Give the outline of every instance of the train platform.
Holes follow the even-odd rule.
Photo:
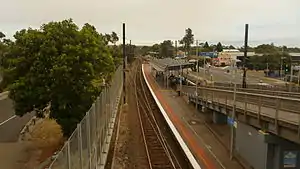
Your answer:
[[[172,90],[167,90],[163,87],[157,83],[153,76],[151,75],[150,66],[144,63],[143,67],[144,73],[149,85],[171,121],[174,125],[184,141],[187,146],[197,161],[203,169],[240,169],[244,168],[240,163],[234,160],[230,160],[228,150],[219,142],[211,131],[205,126],[203,118],[199,115],[201,114],[196,112],[195,108],[188,104],[183,97],[178,97],[176,92]]]

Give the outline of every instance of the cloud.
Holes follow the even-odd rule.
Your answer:
[[[189,27],[193,30],[196,39],[204,41],[242,41],[244,36],[244,23],[250,23],[249,40],[258,41],[273,41],[279,43],[291,43],[294,45],[300,45],[300,32],[298,30],[300,26],[300,11],[296,9],[300,6],[300,0],[253,0],[249,1],[233,0],[212,0],[208,1],[200,0],[150,0],[112,0],[108,1],[100,0],[53,0],[49,1],[43,0],[10,0],[2,3],[4,7],[0,12],[0,28],[11,36],[16,30],[29,27],[38,27],[43,23],[55,20],[61,20],[71,18],[79,25],[89,22],[97,27],[99,31],[104,32],[116,31],[121,36],[122,22],[126,22],[127,34],[128,39],[132,39],[133,43],[147,43],[159,41],[166,39],[180,39],[184,34],[184,30]]]

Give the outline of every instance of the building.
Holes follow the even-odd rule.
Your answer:
[[[290,57],[291,55],[291,60],[294,62],[300,62],[300,53],[289,53]]]
[[[241,61],[240,57],[245,55],[243,54],[245,53],[238,51],[240,50],[232,49],[224,49],[223,51],[218,53],[218,57],[215,59],[214,60],[214,64],[217,66],[229,66],[233,64],[234,63],[239,62]],[[247,52],[247,56],[253,56],[256,54],[253,52]]]
[[[185,52],[184,52],[180,50],[178,50],[176,54],[175,58],[185,58],[186,56]]]
[[[198,55],[199,56],[205,57],[216,58],[218,57],[218,53],[216,52],[199,52]]]

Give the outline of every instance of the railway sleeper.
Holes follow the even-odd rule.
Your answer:
[[[164,153],[165,154],[164,148],[163,150],[162,147],[158,146],[160,147],[156,146],[155,148],[152,144],[150,149],[152,150],[150,151],[156,151],[153,153],[163,154]]]
[[[146,134],[145,135],[149,137],[151,139],[158,139],[158,137],[157,137],[155,132],[154,131],[150,132],[148,131],[144,133]]]
[[[151,163],[154,165],[158,165],[156,166],[161,165],[171,165],[171,163],[167,160],[165,159],[164,161],[161,157],[158,161],[158,159],[151,159]]]
[[[162,165],[160,164],[153,164],[152,167],[154,169],[173,169],[173,166],[169,164]]]
[[[160,141],[156,138],[149,138],[151,137],[147,138],[147,142],[158,145],[160,145]]]
[[[167,159],[170,157],[166,155],[168,154],[164,153],[166,152],[160,149],[161,150],[153,150],[149,149],[149,152],[151,152],[151,156],[154,157],[158,157],[156,158],[160,157],[158,158],[162,160],[165,162],[165,160],[163,159]],[[163,158],[161,158],[162,156]]]

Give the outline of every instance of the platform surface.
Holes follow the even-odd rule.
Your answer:
[[[186,143],[200,165],[205,169],[241,169],[243,168],[238,162],[230,160],[228,152],[226,148],[221,144],[218,141],[208,128],[204,125],[203,120],[200,115],[196,112],[195,108],[187,104],[185,98],[177,96],[176,92],[171,90],[167,90],[159,85],[151,74],[149,65],[144,65],[144,70],[148,81],[164,109],[167,114],[178,131],[183,139]]]

